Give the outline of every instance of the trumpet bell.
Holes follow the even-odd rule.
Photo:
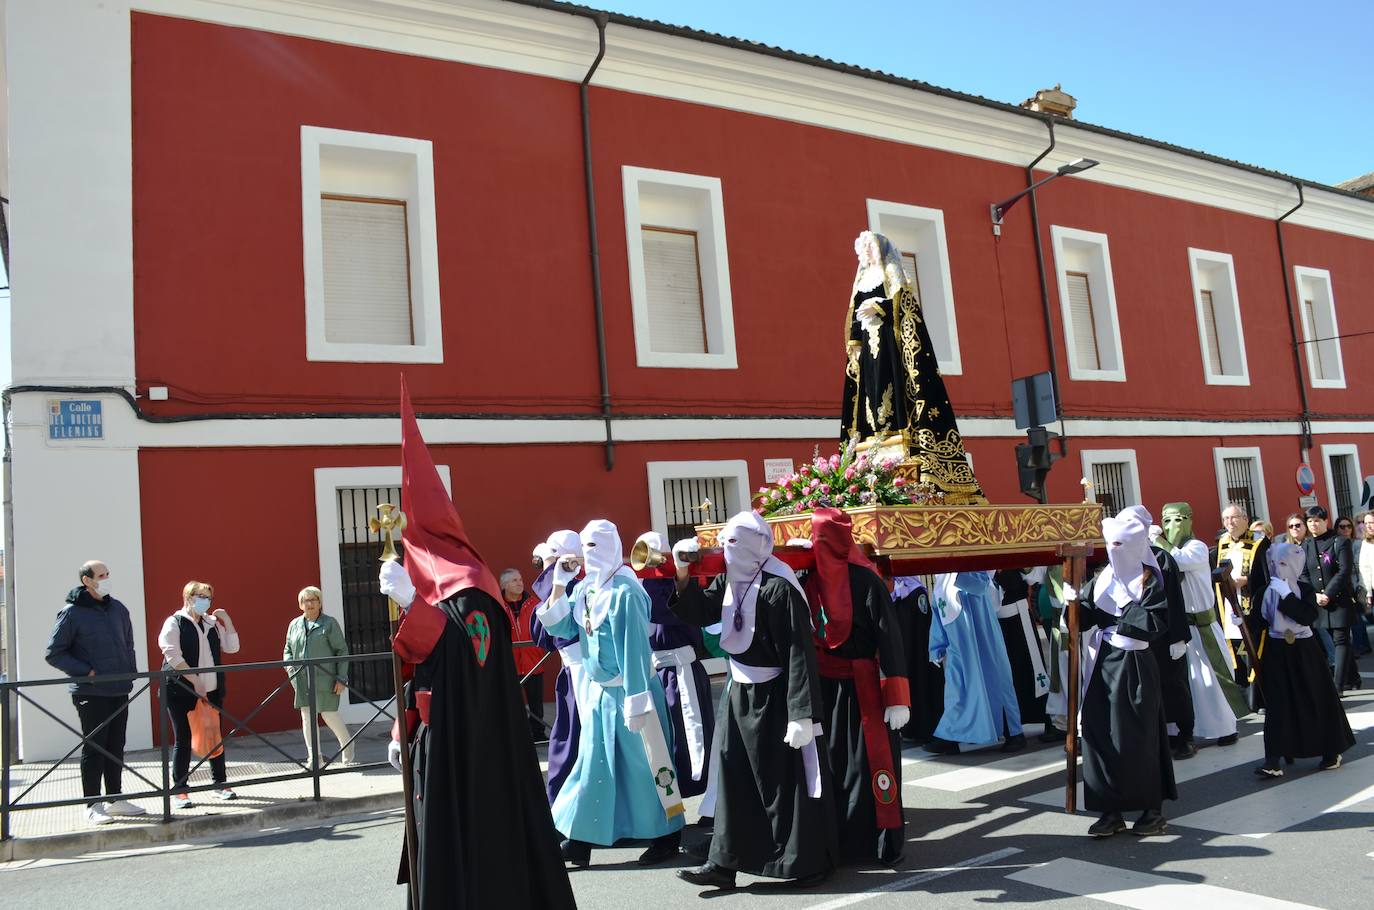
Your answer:
[[[651,568],[655,568],[663,564],[667,558],[666,554],[649,545],[646,541],[640,540],[633,545],[630,555],[630,566],[636,572]]]

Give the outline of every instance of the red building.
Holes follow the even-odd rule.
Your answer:
[[[1069,451],[1048,477],[1050,501],[1078,501],[1084,476],[1112,506],[1189,499],[1206,535],[1230,498],[1277,523],[1299,503],[1294,470],[1310,460],[1318,498],[1336,512],[1357,509],[1374,426],[1367,401],[1374,365],[1339,337],[1373,329],[1374,200],[1099,127],[733,40],[554,4],[507,2],[128,0],[9,0],[6,23],[14,314],[13,470],[18,677],[50,676],[40,657],[53,614],[83,559],[106,559],[120,596],[144,622],[147,653],[187,579],[209,580],[243,633],[242,661],[277,659],[299,588],[319,583],[357,650],[382,647],[367,510],[399,484],[398,375],[405,373],[426,435],[476,543],[495,568],[527,565],[530,547],[552,530],[606,515],[628,540],[651,526],[675,539],[682,525],[745,507],[770,458],[798,461],[834,448],[855,234],[872,227],[910,254],[923,306],[977,475],[993,501],[1019,501],[1010,381],[1055,369]],[[1101,162],[1018,203],[995,233],[988,208],[1062,165],[1079,157]],[[49,754],[64,739],[32,710],[23,715],[26,755]],[[96,429],[73,430],[69,401],[99,402]],[[234,678],[229,707],[256,703],[256,685]],[[266,720],[287,729],[296,717],[285,703]]]

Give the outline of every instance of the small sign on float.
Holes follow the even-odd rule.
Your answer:
[[[764,459],[764,482],[769,483],[775,483],[785,476],[791,475],[795,472],[793,459],[788,458]]]
[[[102,400],[83,400],[61,399],[49,401],[49,440],[103,439]]]

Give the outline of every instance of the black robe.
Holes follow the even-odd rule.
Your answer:
[[[944,669],[929,660],[929,635],[933,616],[928,591],[922,585],[894,603],[894,610],[903,629],[906,662],[911,699],[911,718],[902,731],[903,738],[919,743],[927,742],[934,734],[944,711]]]
[[[1086,809],[1099,813],[1160,809],[1163,799],[1178,799],[1160,691],[1159,670],[1151,650],[1119,650],[1104,639],[1081,706],[1083,769]],[[1129,603],[1119,618],[1095,608],[1091,593],[1096,588],[1096,575],[1083,590],[1087,596],[1079,602],[1081,628],[1117,626],[1122,635],[1147,643],[1167,634],[1168,606],[1164,585],[1151,574],[1139,601]]]
[[[447,614],[446,627],[429,656],[415,668],[408,699],[413,705],[416,693],[430,692],[430,723],[418,725],[411,744],[416,821],[419,844],[418,867],[420,908],[469,910],[575,908],[575,901],[561,854],[515,673],[508,624],[502,620],[503,607],[484,592],[470,587],[437,606]],[[478,661],[481,627],[489,634],[485,661]],[[403,848],[400,882],[409,880]]]
[[[1161,692],[1166,722],[1177,725],[1179,742],[1192,740],[1195,722],[1195,711],[1192,699],[1187,657],[1173,659],[1169,652],[1173,644],[1191,640],[1191,629],[1181,583],[1181,573],[1172,555],[1162,548],[1152,546],[1152,551],[1164,575],[1165,596],[1168,604],[1166,633],[1152,642],[1150,648],[1156,659],[1160,674]],[[1211,634],[1209,629],[1201,634]]]
[[[1266,764],[1276,763],[1280,758],[1289,759],[1318,757],[1330,759],[1354,745],[1355,740],[1328,667],[1324,650],[1317,637],[1297,638],[1290,645],[1282,638],[1269,637],[1263,648],[1260,679],[1266,706],[1264,732]],[[1278,603],[1278,610],[1294,622],[1310,626],[1317,621],[1320,613],[1313,588],[1305,581],[1299,580],[1299,596],[1289,594]]]
[[[905,840],[904,823],[898,828],[878,829],[876,820],[874,771],[870,766],[854,679],[835,679],[822,676],[820,681],[825,713],[824,729],[834,791],[840,854],[845,860],[895,862],[901,857]],[[882,677],[906,679],[907,671],[900,629],[887,588],[879,576],[867,568],[850,564],[848,568],[853,615],[850,633],[845,642],[828,653],[846,660],[877,658]],[[900,734],[884,727],[892,758],[889,787],[900,813],[902,805]]]
[[[840,444],[879,436],[902,435],[907,455],[920,459],[919,480],[948,495],[950,503],[987,502],[967,461],[964,445],[919,303],[908,289],[900,288],[889,299],[883,284],[873,289],[856,293],[849,306],[846,334],[848,355],[842,401]],[[861,302],[874,297],[883,311],[878,326],[871,334],[855,314]]]
[[[1019,614],[1004,618],[998,618],[1008,656],[1022,724],[1044,723],[1046,719],[1045,707],[1048,695],[1035,695],[1035,669]],[[1029,587],[1020,571],[1015,569],[997,571],[994,576],[995,583],[1001,592],[1002,605],[1012,604],[1029,598]],[[1032,619],[1032,635],[1036,624]]]
[[[756,875],[788,879],[805,877],[833,870],[838,855],[834,803],[824,736],[815,740],[822,790],[819,798],[809,796],[801,751],[792,749],[783,741],[789,721],[810,723],[823,720],[823,708],[809,614],[805,598],[787,581],[764,571],[757,602],[754,634],[750,647],[730,659],[747,666],[781,668],[781,674],[766,682],[754,684],[732,681],[718,715],[715,736],[720,740],[717,802],[709,859],[720,867]],[[726,579],[722,574],[704,591],[693,581],[670,600],[669,606],[684,622],[703,627],[720,622]]]

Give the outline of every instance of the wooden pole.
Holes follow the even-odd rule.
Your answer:
[[[1081,686],[1080,673],[1080,627],[1077,594],[1085,580],[1087,555],[1093,551],[1091,545],[1065,545],[1060,548],[1060,554],[1065,557],[1063,568],[1066,589],[1074,592],[1072,597],[1066,596],[1064,609],[1067,629],[1066,722],[1066,777],[1065,812],[1072,814],[1076,812],[1078,775],[1077,766],[1079,756],[1078,719]]]

